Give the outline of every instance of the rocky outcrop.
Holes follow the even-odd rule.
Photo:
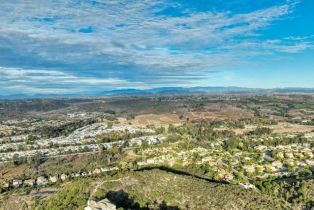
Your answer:
[[[85,210],[116,210],[116,206],[113,204],[107,199],[103,199],[103,200],[97,202],[89,200],[87,205],[88,206],[83,209]]]

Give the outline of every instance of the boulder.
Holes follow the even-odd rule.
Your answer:
[[[21,181],[23,180],[13,180],[12,185],[14,188],[17,188],[21,186],[23,182]]]
[[[29,179],[24,181],[24,185],[33,187],[35,184],[35,180],[33,179]]]
[[[42,176],[38,177],[36,180],[36,184],[39,186],[46,185],[48,183],[48,179]]]
[[[84,208],[84,210],[116,210],[116,206],[113,204],[107,199],[104,199],[98,202],[92,201],[88,201],[88,203],[87,207]]]

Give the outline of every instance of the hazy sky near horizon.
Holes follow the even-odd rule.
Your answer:
[[[314,0],[197,0],[193,1],[187,0],[0,0],[0,95],[17,94],[53,94],[96,93],[104,90],[130,88],[140,89],[171,86],[233,86],[271,88],[278,87],[314,87]]]

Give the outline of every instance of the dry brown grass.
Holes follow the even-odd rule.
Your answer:
[[[205,106],[205,110],[203,111],[191,111],[187,113],[187,117],[192,120],[236,120],[249,118],[253,117],[253,114],[245,110],[232,106],[228,105],[216,104],[211,104],[213,105],[209,105]]]
[[[224,127],[216,128],[213,130],[222,131],[231,131],[235,132],[236,135],[242,135],[247,133],[256,129],[258,127],[255,125],[246,125],[245,128],[241,129],[242,128],[228,128]]]
[[[273,133],[282,134],[287,134],[306,133],[310,133],[314,130],[314,126],[302,125],[287,123],[282,123],[284,122],[280,123],[276,124],[278,125],[265,126],[263,127],[268,127],[273,130],[272,131]],[[223,128],[217,128],[214,130],[221,130],[219,131],[226,130],[231,130],[233,131],[238,135],[244,134],[254,130],[257,128],[257,125],[246,125],[244,129],[236,128],[237,129]]]
[[[20,176],[27,170],[28,166],[25,164],[21,164],[23,165],[15,166],[5,166],[0,168],[0,181],[9,180]]]
[[[170,114],[145,114],[136,116],[134,119],[128,121],[132,123],[132,125],[138,126],[142,126],[151,125],[160,126],[172,124],[178,124],[180,123],[180,119],[179,118],[176,114],[172,114],[168,113]]]
[[[288,123],[278,123],[278,125],[274,125],[269,127],[274,130],[272,131],[279,134],[292,133],[305,133],[310,132],[314,130],[314,126],[305,125],[301,125]]]
[[[291,109],[288,113],[291,118],[296,120],[305,119],[313,119],[314,117],[314,111],[312,110]]]

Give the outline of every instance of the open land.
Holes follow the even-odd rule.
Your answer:
[[[83,98],[6,100],[0,100],[0,209],[83,209],[88,206],[95,209],[100,205],[129,209],[311,209],[314,205],[314,185],[313,181],[314,161],[314,96],[310,94],[272,94],[227,94],[221,95],[207,94],[134,96],[130,95]]]

